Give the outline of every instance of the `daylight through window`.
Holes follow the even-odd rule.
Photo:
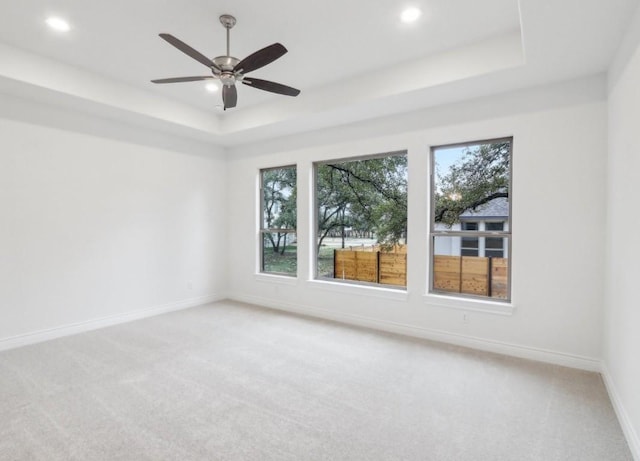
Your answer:
[[[407,271],[407,152],[396,152],[364,158],[315,163],[316,227],[317,231],[316,262],[317,278],[352,283],[381,285],[406,288]]]
[[[297,276],[297,245],[296,230],[297,210],[296,203],[297,197],[296,166],[286,166],[261,170],[260,175],[261,206],[260,245],[261,250],[260,259],[261,263],[260,272],[292,276]]]
[[[498,300],[510,300],[511,188],[511,172],[512,138],[432,148],[431,202],[432,206],[430,239],[431,271],[430,291],[435,293],[490,298]]]

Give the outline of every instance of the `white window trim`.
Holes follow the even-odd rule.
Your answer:
[[[341,281],[331,281],[327,279],[309,279],[306,283],[310,288],[333,292],[363,296],[368,296],[378,298],[405,301],[408,299],[408,291],[404,287],[394,288],[388,288],[383,286],[363,285],[355,283],[345,283]]]
[[[516,307],[513,301],[509,302],[499,301],[492,301],[489,299],[482,299],[468,298],[457,295],[442,295],[434,293],[428,293],[423,296],[424,304],[429,306],[442,308],[481,312],[492,314],[509,316],[513,315]]]
[[[254,279],[257,281],[267,283],[275,283],[284,285],[297,286],[298,284],[298,280],[297,276],[280,274],[272,273],[258,272],[254,274]]]

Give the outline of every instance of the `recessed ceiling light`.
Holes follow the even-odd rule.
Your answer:
[[[66,32],[70,30],[70,26],[68,22],[61,18],[57,17],[50,17],[44,22],[51,28],[57,31],[64,32]]]
[[[402,22],[407,23],[411,23],[416,21],[422,14],[421,10],[417,8],[413,7],[404,10],[401,14],[401,18]]]
[[[208,83],[205,87],[207,91],[211,92],[215,92],[218,91],[218,86],[214,83]]]

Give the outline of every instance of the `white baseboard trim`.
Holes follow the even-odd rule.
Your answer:
[[[279,310],[317,317],[354,325],[445,343],[521,358],[595,372],[600,372],[600,360],[586,357],[492,340],[400,323],[370,318],[357,315],[341,313],[320,308],[284,302],[267,298],[239,293],[229,293],[228,298],[232,300]]]
[[[156,306],[90,320],[27,333],[0,339],[0,351],[7,350],[28,345],[98,329],[118,324],[188,308],[221,300],[225,298],[224,296],[213,294],[183,300]]]
[[[640,461],[640,437],[633,426],[629,417],[621,400],[615,384],[605,362],[602,362],[601,367],[601,373],[608,393],[617,417],[627,441],[630,450],[635,461]]]

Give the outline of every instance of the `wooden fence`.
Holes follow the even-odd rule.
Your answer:
[[[387,248],[375,246],[360,246],[334,250],[334,278],[370,282],[391,285],[406,286],[406,269],[407,254],[405,245],[398,245],[392,248]]]
[[[442,291],[478,295],[506,299],[508,288],[508,258],[497,258],[462,256],[453,256],[435,255],[434,259],[433,276],[433,288],[438,291]],[[407,270],[407,245],[399,245],[389,249],[378,246],[360,246],[334,250],[334,278],[401,286],[406,286]]]
[[[507,298],[508,270],[508,258],[497,258],[462,256],[453,256],[435,255],[433,271],[434,275],[433,287],[435,290],[486,296],[503,299]]]

